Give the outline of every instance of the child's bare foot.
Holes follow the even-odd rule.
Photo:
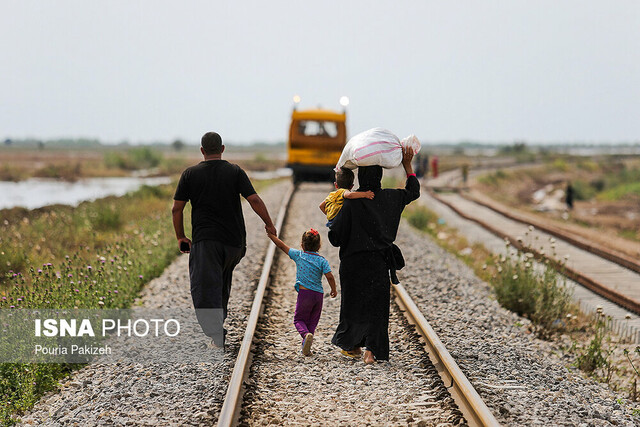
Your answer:
[[[364,363],[367,364],[373,364],[377,361],[376,360],[373,354],[370,350],[365,350],[364,355]]]

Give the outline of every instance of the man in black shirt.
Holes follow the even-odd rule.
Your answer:
[[[182,253],[190,253],[189,266],[192,298],[198,320],[205,334],[212,338],[212,343],[218,347],[222,347],[224,342],[224,331],[222,325],[226,317],[233,270],[245,254],[246,248],[246,233],[240,198],[240,194],[247,200],[254,211],[264,222],[267,233],[276,234],[276,230],[265,205],[254,189],[245,172],[238,166],[221,159],[224,148],[220,135],[214,132],[208,132],[202,138],[201,142],[204,161],[185,170],[182,174],[175,193],[172,211],[174,228]],[[192,205],[192,241],[185,236],[183,210],[188,200]]]

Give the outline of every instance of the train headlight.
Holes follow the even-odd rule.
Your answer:
[[[342,105],[344,107],[348,106],[349,102],[349,98],[346,96],[342,96],[339,101],[340,105]]]

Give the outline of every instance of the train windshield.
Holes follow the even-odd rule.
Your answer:
[[[298,135],[325,137],[334,138],[338,136],[338,131],[336,123],[331,121],[321,121],[306,120],[302,121],[299,121],[298,128]]]

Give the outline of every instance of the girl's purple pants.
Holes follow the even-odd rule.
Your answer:
[[[307,333],[314,333],[320,318],[322,309],[324,294],[322,293],[306,289],[299,289],[294,317],[294,325],[304,340]]]

